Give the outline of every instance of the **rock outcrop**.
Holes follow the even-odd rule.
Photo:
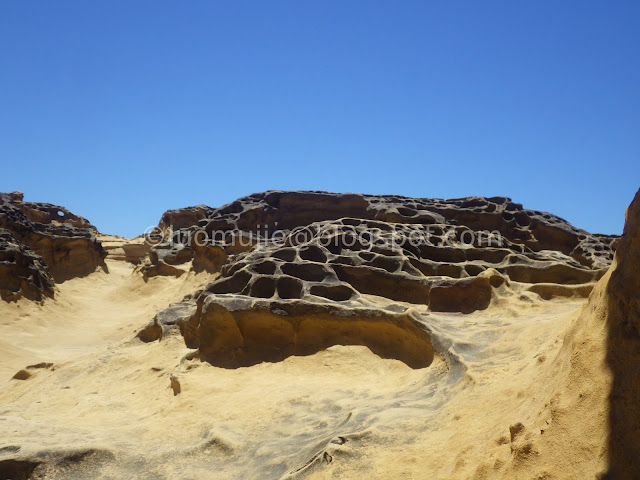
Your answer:
[[[499,231],[504,238],[523,245],[532,251],[553,250],[574,257],[584,265],[597,268],[606,268],[612,261],[616,236],[592,234],[577,228],[561,218],[546,212],[523,209],[522,205],[506,197],[471,197],[452,199],[413,198],[389,195],[338,194],[318,191],[289,192],[279,191],[269,191],[244,197],[222,207],[214,209],[203,205],[168,211],[162,217],[159,227],[177,230],[199,227],[210,233],[238,231],[269,234],[277,230],[287,231],[321,221],[335,220],[346,217],[392,223],[431,225],[461,225],[473,230]]]
[[[62,207],[46,203],[24,202],[22,194],[18,192],[7,194],[0,194],[0,244],[1,252],[0,267],[3,271],[1,291],[3,300],[15,300],[23,296],[32,299],[38,299],[54,294],[51,280],[59,282],[90,273],[99,268],[107,269],[104,261],[105,253],[101,245],[96,239],[96,229],[87,220],[72,213]]]
[[[22,297],[38,301],[42,300],[44,296],[53,296],[53,282],[41,257],[34,252],[28,247],[18,242],[8,229],[0,229],[0,298],[5,301],[17,300]]]
[[[563,337],[558,351],[551,360],[551,375],[545,378],[552,386],[542,401],[538,412],[528,420],[545,435],[521,435],[512,450],[514,454],[513,470],[509,478],[530,476],[523,473],[537,470],[566,472],[573,468],[566,460],[576,453],[581,460],[574,464],[588,467],[581,475],[573,474],[576,478],[621,479],[640,479],[640,383],[637,378],[640,367],[640,238],[640,190],[627,211],[624,233],[616,242],[616,251],[612,265],[595,287],[581,311]],[[569,287],[555,284],[554,288]],[[546,283],[544,289],[553,288]],[[532,439],[536,440],[534,449]]]
[[[151,246],[142,236],[130,239],[112,235],[100,234],[96,237],[106,252],[109,259],[128,262],[134,264],[138,264],[148,253]]]
[[[601,301],[601,308],[606,308],[607,342],[607,363],[613,375],[613,381],[609,398],[609,457],[610,469],[608,478],[640,478],[640,408],[638,402],[640,395],[640,384],[637,379],[640,365],[640,189],[627,210],[624,232],[620,240],[605,293]]]
[[[428,306],[431,311],[468,313],[487,308],[495,297],[508,294],[539,295],[546,299],[556,296],[587,296],[610,263],[614,252],[616,236],[592,235],[549,213],[527,210],[505,197],[473,197],[449,200],[316,192],[285,192],[273,191],[247,196],[218,209],[200,206],[164,213],[158,229],[166,241],[153,246],[140,270],[147,278],[154,275],[180,275],[189,269],[219,273],[219,278],[193,299],[192,314],[176,322],[188,345],[199,348],[203,359],[222,366],[236,366],[277,359],[337,343],[366,345],[375,351],[383,343],[377,335],[362,335],[359,331],[381,331],[375,325],[385,324],[387,342],[400,342],[410,330],[397,330],[398,314],[406,324],[421,329],[411,318],[411,305]],[[298,342],[307,323],[316,324],[320,319],[340,333],[313,347]],[[139,336],[144,339],[158,339],[168,330],[155,319]],[[395,312],[382,311],[376,303],[376,297],[397,303]],[[428,361],[404,358],[408,364],[425,366]],[[249,340],[262,331],[263,347]],[[327,320],[333,316],[341,319],[338,326]],[[353,331],[346,325],[360,325]],[[171,223],[180,228],[169,229]]]

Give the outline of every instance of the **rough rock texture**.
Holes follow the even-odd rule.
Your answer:
[[[197,206],[173,210],[169,210],[164,213],[159,224],[161,228],[172,228],[175,230],[188,227],[197,224],[199,220],[207,217],[214,213],[215,209],[204,205]]]
[[[3,288],[3,299],[16,299],[22,296],[39,300],[42,295],[52,295],[51,278],[57,282],[88,274],[99,268],[107,269],[104,262],[105,253],[100,243],[95,239],[96,229],[85,219],[73,214],[64,208],[46,203],[23,202],[21,193],[16,192],[8,194],[0,194],[0,228],[5,232],[0,239],[3,252],[2,268],[6,272],[2,276]]]
[[[5,301],[17,300],[22,297],[37,301],[42,300],[43,296],[53,296],[53,282],[41,257],[26,246],[19,243],[7,229],[0,229],[0,298]]]
[[[625,235],[619,239],[598,236],[583,245],[581,255],[600,259],[598,240],[618,249],[612,266],[593,288],[601,270],[553,247],[535,251],[514,237],[489,245],[502,230],[469,245],[462,243],[467,228],[445,219],[430,242],[401,243],[383,240],[422,230],[426,224],[344,217],[306,224],[308,232],[288,232],[264,242],[235,245],[223,239],[211,247],[188,242],[188,229],[153,251],[155,261],[182,271],[181,279],[153,278],[146,283],[123,262],[110,262],[111,272],[58,286],[58,300],[47,305],[2,303],[2,344],[7,382],[0,390],[1,417],[0,478],[174,478],[347,479],[380,478],[499,479],[640,479],[639,451],[640,345],[638,294],[640,194],[628,212]],[[152,324],[138,335],[142,341],[129,341],[132,324],[154,318]],[[589,301],[546,298],[589,295]],[[249,234],[233,227],[237,240]],[[197,267],[217,273],[194,274]],[[372,240],[364,235],[380,228]]]
[[[197,334],[191,337],[187,331],[192,324],[185,325],[185,339],[190,347],[198,347],[201,358],[217,366],[228,367],[250,366],[265,361],[273,362],[282,360],[292,355],[309,355],[336,344],[365,345],[382,358],[395,358],[414,368],[421,368],[431,365],[434,353],[429,336],[409,314],[380,310],[290,300],[277,302],[255,301],[245,297],[225,297],[205,296],[200,316],[190,317],[196,320]]]
[[[373,350],[386,341],[400,342],[406,332],[397,329],[397,314],[416,329],[419,325],[411,320],[410,305],[428,305],[431,311],[471,313],[488,307],[497,295],[533,292],[546,299],[556,296],[587,296],[612,260],[616,236],[592,235],[549,213],[527,210],[505,197],[475,197],[447,200],[317,192],[285,192],[273,191],[248,196],[217,209],[202,206],[165,212],[159,226],[166,241],[153,246],[140,270],[146,278],[156,275],[181,275],[189,269],[220,273],[220,277],[193,300],[192,315],[178,322],[188,345],[200,348],[202,358],[220,366],[237,366],[283,358],[294,353],[317,351],[333,343],[367,345]],[[328,322],[332,315],[341,319],[340,325],[352,325],[351,318],[380,334],[362,335],[345,327],[331,326],[341,333],[312,347],[299,343],[299,322]],[[155,319],[139,336],[150,341],[159,338],[167,330]],[[376,306],[375,296],[398,303],[396,312],[385,312]],[[261,335],[266,344],[259,348],[250,338]],[[404,357],[406,363],[416,365],[425,363]],[[383,322],[386,329],[373,328]],[[280,335],[265,334],[278,329]],[[168,232],[169,225],[180,228]]]
[[[158,313],[153,320],[146,328],[139,332],[137,336],[142,340],[146,342],[158,340],[173,330],[177,328],[181,330],[185,328],[188,323],[195,315],[197,311],[197,305],[193,302],[184,301],[173,303],[167,308]]]
[[[517,442],[513,466],[521,472],[548,471],[560,472],[570,478],[591,478],[611,480],[640,479],[640,383],[637,378],[640,367],[640,228],[640,190],[627,211],[624,233],[616,242],[617,248],[612,266],[595,287],[580,314],[562,338],[561,347],[551,361],[551,374],[544,380],[552,386],[537,413],[528,419],[533,431],[541,431],[544,435],[529,434],[529,438]],[[587,469],[581,474],[569,474],[575,465],[586,465]],[[533,287],[556,288],[570,286],[539,284]],[[545,478],[520,474],[518,478]]]
[[[104,234],[99,234],[97,237],[107,254],[107,258],[120,261],[125,261],[134,264],[138,264],[148,253],[151,246],[142,236],[131,239],[127,239],[122,237]]]
[[[521,204],[512,202],[508,197],[471,197],[456,199],[413,198],[389,195],[338,194],[314,191],[294,192],[270,191],[244,197],[217,209],[201,206],[168,211],[163,216],[159,226],[166,228],[172,224],[174,230],[198,226],[204,228],[207,232],[240,231],[257,233],[291,229],[317,222],[348,217],[392,223],[447,225],[462,225],[474,230],[499,230],[502,236],[516,243],[524,245],[533,251],[554,250],[574,257],[585,265],[606,268],[613,258],[615,236],[592,234],[574,227],[563,219],[549,213],[524,209]]]
[[[629,333],[640,337],[640,202],[640,190],[627,210],[624,233],[620,240],[608,287],[609,296],[615,315],[619,318],[621,325],[628,329]]]
[[[624,232],[619,242],[606,291],[606,322],[608,330],[607,363],[613,374],[613,382],[610,395],[609,424],[610,428],[609,449],[610,469],[608,478],[640,478],[640,409],[638,401],[640,397],[640,384],[638,377],[640,366],[640,189],[627,210]]]

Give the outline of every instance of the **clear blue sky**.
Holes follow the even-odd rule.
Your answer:
[[[640,2],[634,1],[278,1],[7,1],[0,2],[0,191],[24,190],[27,200],[54,202],[90,219],[102,232],[133,236],[156,223],[164,210],[202,203],[216,207],[244,195],[269,189],[312,189],[438,197],[506,195],[530,208],[550,211],[587,230],[621,234],[624,210],[640,185]]]

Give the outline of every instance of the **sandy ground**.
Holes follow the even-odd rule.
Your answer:
[[[587,335],[578,320],[585,300],[539,301],[532,295],[499,300],[487,310],[468,315],[417,312],[433,334],[433,342],[440,354],[430,367],[415,370],[399,361],[379,358],[364,347],[338,345],[308,357],[290,357],[282,362],[228,370],[190,359],[180,336],[170,336],[146,345],[133,337],[161,309],[210,281],[211,276],[187,274],[180,278],[154,277],[145,284],[126,262],[108,260],[109,274],[100,272],[58,285],[55,301],[0,304],[0,457],[54,459],[49,469],[37,471],[35,478],[72,479],[80,478],[195,479],[363,478],[392,479],[594,478],[593,473],[604,469],[603,439],[606,435],[606,419],[600,406],[609,381],[597,346],[589,354],[600,374],[596,383],[583,386],[594,391],[581,412],[574,344],[590,337],[596,346],[604,333],[596,328]],[[10,379],[18,370],[44,361],[54,366],[28,370],[33,375],[26,380]],[[573,444],[566,439],[594,436]],[[564,394],[570,386],[575,395]]]
[[[47,301],[42,305],[24,299],[16,303],[0,302],[0,344],[2,351],[0,362],[0,379],[10,378],[16,370],[38,362],[62,362],[95,352],[114,342],[127,338],[152,318],[158,310],[164,308],[171,302],[179,301],[185,295],[206,284],[212,277],[204,275],[191,275],[177,282],[167,277],[156,277],[145,283],[133,271],[133,267],[130,263],[107,260],[109,274],[97,272],[85,278],[72,279],[57,285],[55,301]]]

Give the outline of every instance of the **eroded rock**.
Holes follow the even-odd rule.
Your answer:
[[[42,258],[28,247],[17,241],[10,231],[0,228],[0,298],[5,301],[14,301],[23,297],[32,300],[40,301],[45,297],[52,297],[54,293],[53,281]]]
[[[104,258],[106,254],[96,236],[96,229],[87,220],[72,213],[62,207],[46,203],[22,202],[20,194],[0,194],[0,227],[10,232],[15,242],[29,249],[40,257],[43,269],[58,283],[75,277],[87,275],[99,268],[106,269]]]
[[[414,319],[409,313],[395,313],[352,305],[306,302],[297,300],[265,301],[254,301],[244,296],[208,296],[201,297],[201,313],[193,317],[191,331],[197,334],[188,339],[191,346],[199,348],[200,358],[217,366],[232,368],[247,366],[266,361],[271,362],[280,361],[292,355],[310,355],[333,345],[364,345],[383,358],[395,358],[414,368],[428,367],[433,360],[434,352],[429,335],[422,324]]]
[[[180,321],[180,329],[189,348],[198,348],[201,358],[221,367],[243,366],[265,361],[278,361],[290,355],[308,354],[337,343],[366,345],[380,355],[395,357],[413,366],[426,366],[430,361],[400,352],[411,349],[406,331],[397,330],[398,317],[410,323],[411,315],[404,313],[413,306],[429,307],[430,311],[468,313],[488,308],[496,297],[521,292],[535,292],[542,298],[587,295],[611,260],[616,242],[616,236],[592,235],[549,213],[527,210],[505,197],[473,197],[447,200],[319,192],[287,192],[271,191],[248,196],[216,209],[201,206],[168,212],[162,217],[161,228],[171,223],[182,228],[167,235],[164,242],[152,247],[142,271],[147,276],[162,274],[176,275],[189,269],[220,274],[193,302],[189,319]],[[168,330],[157,318],[140,335],[156,340]],[[424,351],[430,350],[427,332],[416,324],[423,334],[414,333]],[[397,314],[388,308],[389,304],[398,304]],[[390,350],[382,346],[402,342]]]

